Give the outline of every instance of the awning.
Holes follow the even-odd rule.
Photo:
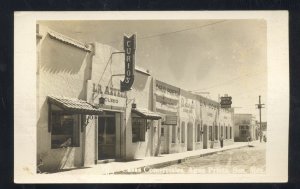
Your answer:
[[[62,109],[66,111],[69,111],[74,113],[90,115],[94,115],[98,114],[102,112],[102,110],[96,108],[86,101],[75,98],[62,97],[52,96],[48,96],[48,102],[57,106]]]
[[[134,108],[133,110],[132,108],[132,113],[136,113],[137,115],[146,119],[151,119],[156,120],[161,119],[161,116],[158,114],[154,112],[150,111],[146,109]]]

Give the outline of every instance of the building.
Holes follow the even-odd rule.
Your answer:
[[[257,140],[258,138],[258,129],[253,116],[252,114],[234,114],[234,141],[239,142],[244,142],[248,141],[248,138],[249,136],[251,140]]]
[[[152,77],[149,71],[135,67],[134,72],[134,81],[130,91],[121,92],[120,81],[125,76],[124,53],[107,45],[95,42],[89,44],[81,42],[51,30],[40,23],[37,27],[37,133],[37,158],[40,170],[49,172],[80,167],[84,167],[99,163],[114,161],[126,161],[151,156],[156,156],[162,153],[177,153],[185,151],[219,147],[219,136],[224,136],[226,146],[233,142],[233,111],[220,108],[219,103],[168,84]]]

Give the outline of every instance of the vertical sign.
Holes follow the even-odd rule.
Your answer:
[[[124,80],[120,82],[120,88],[121,92],[127,91],[130,90],[132,85],[134,81],[135,62],[135,52],[136,42],[136,38],[135,34],[130,37],[124,36],[124,41],[125,59],[125,76]]]

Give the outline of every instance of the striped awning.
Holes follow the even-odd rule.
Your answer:
[[[146,118],[144,119],[148,119],[157,120],[162,118],[161,115],[158,114],[154,112],[147,110],[148,109],[133,108],[132,111],[132,113],[134,113],[141,117]]]
[[[74,113],[90,115],[94,115],[98,114],[102,112],[102,110],[95,107],[86,101],[80,99],[74,98],[64,97],[52,96],[48,96],[48,103],[55,105],[64,110],[67,111]]]

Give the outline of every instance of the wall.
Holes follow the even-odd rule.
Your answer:
[[[127,130],[126,135],[128,136],[127,145],[127,150],[126,159],[136,159],[147,156],[154,155],[159,149],[159,140],[160,133],[159,135],[160,130],[159,121],[155,120],[150,121],[150,129],[147,130],[145,140],[144,142],[137,142],[133,143],[131,139],[132,138],[131,115],[130,113],[131,109],[131,102],[129,105],[127,117],[128,121],[127,126]],[[128,98],[133,100],[137,104],[137,108],[147,109],[151,111],[153,110],[152,104],[152,100],[153,96],[152,87],[153,83],[152,78],[150,75],[136,71],[135,74],[135,80],[131,91],[128,92]]]
[[[53,171],[62,168],[70,168],[80,166],[83,164],[82,159],[82,145],[83,133],[80,131],[80,147],[76,147],[64,149],[51,149],[51,134],[48,130],[48,106],[46,99],[48,95],[56,95],[76,98],[85,100],[86,96],[85,90],[86,86],[85,80],[90,77],[90,72],[89,72],[91,64],[90,58],[91,58],[90,54],[86,51],[50,37],[48,28],[39,25],[39,33],[42,37],[39,41],[37,48],[38,55],[37,100],[38,107],[37,108],[38,117],[37,124],[37,156],[43,160],[44,164],[41,168],[42,170]]]

